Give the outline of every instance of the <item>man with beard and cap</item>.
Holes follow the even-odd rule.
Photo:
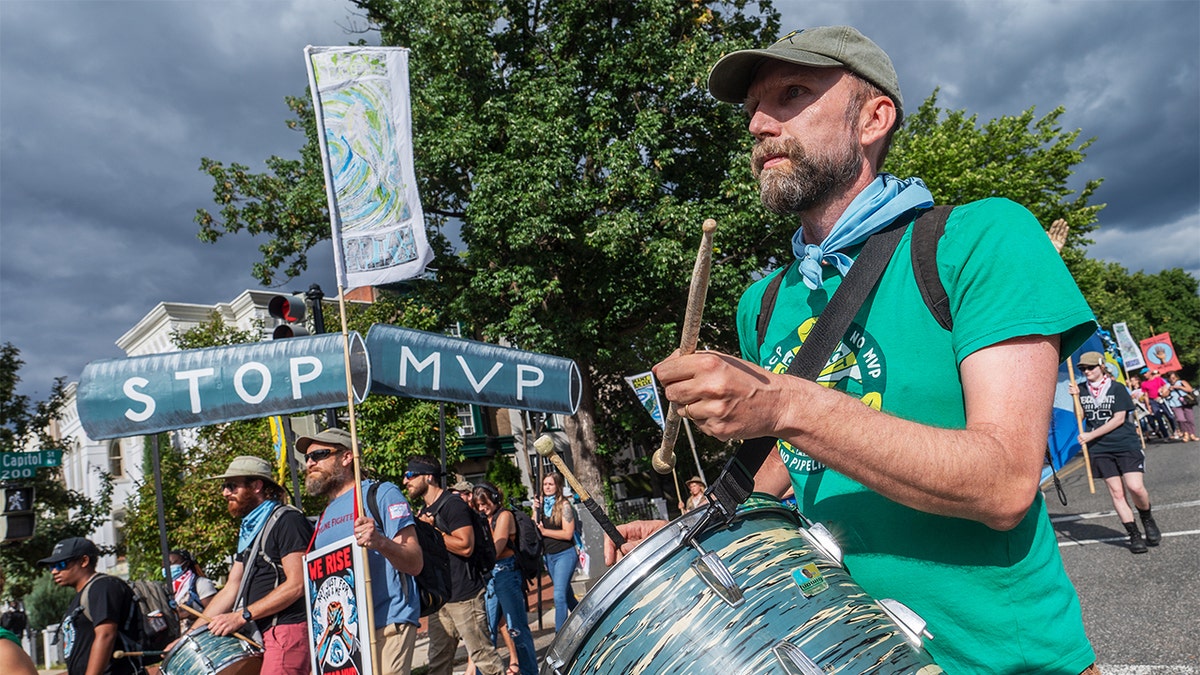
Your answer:
[[[353,534],[359,545],[370,551],[369,559],[375,630],[372,645],[376,672],[387,675],[410,674],[420,615],[420,604],[415,578],[423,568],[422,552],[417,539],[411,507],[398,487],[390,482],[363,481],[362,488],[374,501],[374,507],[368,506],[367,514],[355,518],[357,499],[351,434],[341,429],[328,429],[310,437],[298,438],[295,446],[306,468],[306,489],[309,495],[322,495],[330,500],[317,522],[313,548],[318,549]],[[377,513],[382,522],[376,522],[372,516]]]
[[[768,47],[727,53],[712,69],[707,84],[714,98],[744,106],[754,146],[750,161],[766,209],[797,224],[792,243],[796,260],[749,286],[736,312],[742,358],[713,351],[671,356],[653,368],[669,399],[704,432],[719,439],[778,439],[755,479],[754,491],[781,496],[792,486],[801,512],[836,532],[855,579],[875,598],[897,598],[929,622],[928,650],[947,672],[1077,674],[1092,668],[1094,653],[1084,631],[1078,597],[1066,576],[1039,486],[1059,363],[1094,331],[1093,315],[1036,217],[1017,203],[996,197],[958,206],[950,213],[933,255],[916,254],[937,273],[949,299],[950,328],[943,328],[926,303],[914,272],[911,222],[934,205],[932,194],[918,178],[902,179],[880,171],[904,109],[896,73],[888,54],[854,28],[836,25],[793,32]],[[906,229],[877,283],[846,329],[816,382],[784,374],[870,235],[893,227]]]
[[[264,650],[262,672],[286,675],[302,675],[311,672],[304,596],[305,578],[304,556],[313,534],[313,527],[300,510],[283,504],[287,494],[275,481],[270,462],[254,456],[239,456],[232,460],[225,473],[210,478],[223,481],[221,487],[230,514],[240,519],[240,529],[233,562],[225,585],[214,597],[206,609],[209,630],[213,635],[223,636],[238,632],[260,631]],[[205,625],[206,621],[200,618],[195,626]]]
[[[137,658],[113,658],[116,650],[138,650],[136,640],[140,639],[141,617],[135,605],[132,589],[122,579],[97,572],[99,549],[89,540],[79,536],[58,541],[49,557],[37,561],[39,566],[50,568],[54,582],[60,586],[73,588],[76,592],[60,625],[64,655],[69,675],[132,675],[142,670]]]
[[[443,473],[437,461],[428,456],[416,456],[409,459],[403,481],[410,500],[422,499],[425,505],[418,517],[434,526],[442,534],[449,557],[450,577],[450,598],[440,610],[428,617],[429,645],[429,675],[451,675],[453,660],[460,636],[466,645],[469,657],[481,675],[498,675],[504,671],[504,666],[490,640],[485,605],[486,579],[478,576],[473,570],[471,559],[476,543],[472,512],[466,502],[450,491],[442,488],[437,478]]]

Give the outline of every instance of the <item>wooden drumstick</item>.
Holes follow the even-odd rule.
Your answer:
[[[178,606],[198,618],[201,618],[211,623],[212,619],[203,613],[185,604],[179,604]],[[252,646],[257,649],[262,650],[262,646],[253,640],[239,633],[235,632],[230,635]]]
[[[692,276],[689,292],[679,350],[684,356],[695,352],[710,277],[713,239],[717,224],[715,220],[710,218],[705,220],[702,226],[702,238]],[[670,473],[675,465],[676,459],[674,449],[680,428],[681,420],[675,402],[669,402],[661,446],[652,456],[652,465],[657,472],[664,475]]]
[[[553,440],[550,436],[543,435],[534,442],[534,447],[538,454],[549,459],[570,484],[573,490],[604,531],[614,542],[619,550],[625,544],[626,540],[599,505],[591,498],[586,490],[568,468],[562,458],[554,451]]]
[[[122,658],[140,656],[155,656],[164,654],[167,652],[161,650],[149,651],[127,651],[117,650],[113,652],[113,658]]]

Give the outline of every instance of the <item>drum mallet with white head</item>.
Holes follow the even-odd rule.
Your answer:
[[[679,352],[683,355],[691,354],[695,352],[710,277],[713,242],[713,234],[717,226],[716,220],[710,218],[705,220],[702,226],[702,238],[692,276],[680,344]],[[657,472],[664,475],[670,473],[674,467],[676,461],[674,449],[680,428],[681,419],[675,403],[670,401],[664,427],[664,433],[661,446],[652,456],[652,465]]]
[[[112,653],[113,658],[121,658],[147,656],[158,656],[167,653],[166,651],[127,651],[117,650]]]
[[[583,504],[592,515],[604,531],[614,542],[619,550],[625,544],[626,540],[599,505],[595,502],[554,450],[553,439],[547,435],[542,435],[534,443],[534,447],[538,454],[550,460],[558,470],[566,479]]]

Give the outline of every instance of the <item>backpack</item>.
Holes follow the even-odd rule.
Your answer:
[[[543,566],[542,558],[543,554],[542,538],[532,518],[523,510],[516,508],[510,508],[517,526],[517,535],[514,549],[517,566],[520,571],[525,582],[532,583],[541,575]]]
[[[469,560],[468,570],[472,578],[486,582],[490,580],[492,571],[496,561],[496,552],[488,524],[476,510],[468,507],[467,510],[470,515],[474,536],[474,547]],[[436,519],[441,507],[437,510],[429,509]]]
[[[142,629],[141,644],[144,651],[162,651],[165,646],[179,637],[181,633],[176,603],[165,582],[143,580],[130,583],[135,603],[140,611]],[[147,661],[153,663],[162,657],[151,658]]]
[[[154,661],[162,659],[161,654],[157,657],[141,654],[144,647],[142,631],[146,620],[141,604],[129,584],[122,579],[102,573],[96,573],[88,581],[80,592],[80,605],[75,611],[85,617],[88,621],[92,622],[89,606],[89,597],[88,592],[92,582],[102,577],[108,577],[116,579],[130,589],[133,600],[127,620],[122,624],[117,626],[118,636],[116,647],[127,652],[133,652],[138,655],[131,658],[135,673],[144,673],[144,666],[147,661]],[[178,621],[176,617],[176,632],[178,637]],[[173,608],[171,612],[174,617]]]
[[[450,596],[450,583],[449,556],[442,536],[433,526],[419,519],[414,518],[416,537],[422,553],[423,564],[421,572],[415,577],[419,598],[420,616],[425,617],[438,611],[446,602]],[[383,522],[380,516],[376,495],[380,482],[376,481],[369,486],[367,494],[367,503],[372,515],[378,524]]]

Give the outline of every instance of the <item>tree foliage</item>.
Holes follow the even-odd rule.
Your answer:
[[[5,596],[18,600],[29,593],[40,574],[36,561],[45,557],[57,541],[74,536],[87,536],[109,519],[112,489],[108,476],[102,473],[100,494],[88,495],[68,489],[59,468],[40,468],[33,479],[16,481],[12,484],[31,485],[35,488],[34,511],[36,515],[35,536],[30,539],[0,547],[0,570],[3,574]],[[9,342],[0,347],[0,451],[9,452],[35,448],[62,448],[68,453],[77,451],[73,438],[55,438],[67,399],[63,377],[53,382],[49,399],[37,402],[16,393],[20,378],[19,371],[23,364],[19,349]]]

